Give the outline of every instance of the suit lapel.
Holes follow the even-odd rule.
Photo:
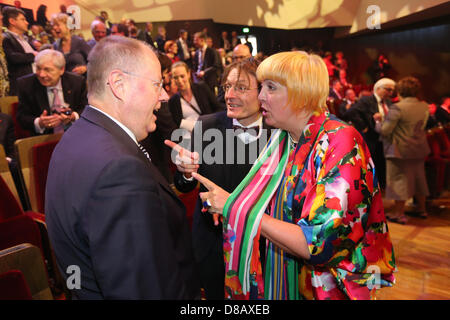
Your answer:
[[[36,97],[38,105],[35,107],[39,108],[39,115],[43,110],[47,110],[47,112],[50,112],[50,103],[48,97],[47,91],[47,87],[44,86],[39,83],[39,81],[35,75],[35,88],[34,92],[36,92]]]
[[[70,105],[68,106],[72,106],[73,104],[73,91],[67,78],[64,73],[61,78],[62,89],[63,91],[64,101]]]
[[[126,146],[130,153],[135,154],[148,164],[148,168],[151,170],[152,176],[159,185],[175,199],[179,204],[183,205],[182,201],[176,195],[166,181],[159,172],[151,161],[149,161],[143,153],[127,133],[121,128],[113,121],[104,115],[93,108],[87,107],[81,116],[88,121],[92,122],[104,128],[119,140],[122,144]]]

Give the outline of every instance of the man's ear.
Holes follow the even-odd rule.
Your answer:
[[[113,95],[118,99],[122,101],[124,97],[125,93],[125,81],[123,72],[119,70],[112,70],[109,74],[108,78],[107,79],[107,84],[110,88]]]

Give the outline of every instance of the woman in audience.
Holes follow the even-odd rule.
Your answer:
[[[200,115],[208,114],[224,110],[225,106],[219,103],[213,93],[205,83],[194,83],[191,81],[190,70],[186,63],[179,61],[172,65],[171,71],[172,77],[179,91],[171,97],[169,101],[169,108],[174,122],[177,128],[182,128],[186,130],[186,137],[190,137],[190,134],[194,126],[196,121]]]
[[[424,163],[426,157],[430,151],[427,141],[425,127],[429,115],[428,104],[417,99],[420,88],[420,81],[413,77],[407,77],[400,80],[396,87],[400,100],[399,102],[391,106],[385,120],[381,123],[381,114],[377,113],[374,116],[378,130],[383,138],[384,151],[386,160],[386,199],[395,200],[395,204],[393,212],[387,216],[388,220],[403,224],[407,223],[407,218],[404,213],[405,209],[405,201],[414,196],[417,202],[417,214],[423,218],[427,218],[425,203],[426,197],[429,193],[425,174]]]
[[[71,34],[67,25],[68,15],[63,13],[60,13],[52,17],[51,23],[57,39],[54,44],[54,49],[63,53],[66,60],[66,71],[70,71],[82,75],[86,75],[87,67],[87,58],[91,48],[82,38]]]
[[[368,148],[361,136],[354,128],[330,115],[325,106],[329,88],[329,80],[326,65],[320,57],[300,51],[278,53],[264,60],[257,69],[257,76],[262,85],[259,97],[266,124],[279,128],[273,135],[249,173],[231,195],[200,175],[192,175],[210,190],[199,195],[209,207],[210,213],[223,213],[224,239],[224,256],[226,264],[226,294],[228,298],[241,299],[367,299],[374,298],[376,288],[392,285],[395,266],[393,251],[385,219],[380,190],[374,179],[375,172]],[[258,240],[261,234],[268,240],[263,274],[259,259]]]
[[[180,61],[180,59],[177,55],[178,49],[178,47],[175,41],[171,40],[169,40],[165,42],[164,47],[165,54],[171,59],[172,63],[174,63],[178,61]]]

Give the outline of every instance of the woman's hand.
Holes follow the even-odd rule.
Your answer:
[[[201,197],[202,202],[209,202],[210,206],[207,210],[213,214],[214,223],[217,227],[220,214],[221,220],[224,206],[230,194],[215,184],[213,182],[197,173],[193,173],[192,176],[207,188],[209,192],[203,192],[199,193],[200,199]]]

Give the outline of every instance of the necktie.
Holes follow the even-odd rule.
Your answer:
[[[384,113],[385,118],[386,117],[388,112],[388,110],[387,106],[384,101],[382,101],[382,105]]]
[[[260,127],[258,126],[249,127],[245,127],[237,125],[233,125],[233,130],[237,131],[241,130],[243,132],[247,132],[247,133],[256,137],[260,134],[259,133]],[[242,132],[238,132],[238,134],[240,133]]]
[[[59,97],[58,90],[58,88],[54,87],[56,88],[52,88],[53,95],[54,95],[52,107],[52,112],[53,110],[57,111],[61,106],[61,101]],[[61,124],[54,128],[53,132],[56,133],[60,133],[64,132],[64,127],[62,123]]]
[[[138,146],[142,153],[146,156],[149,161],[151,161],[150,155],[149,154],[146,150],[142,145],[138,143]]]

